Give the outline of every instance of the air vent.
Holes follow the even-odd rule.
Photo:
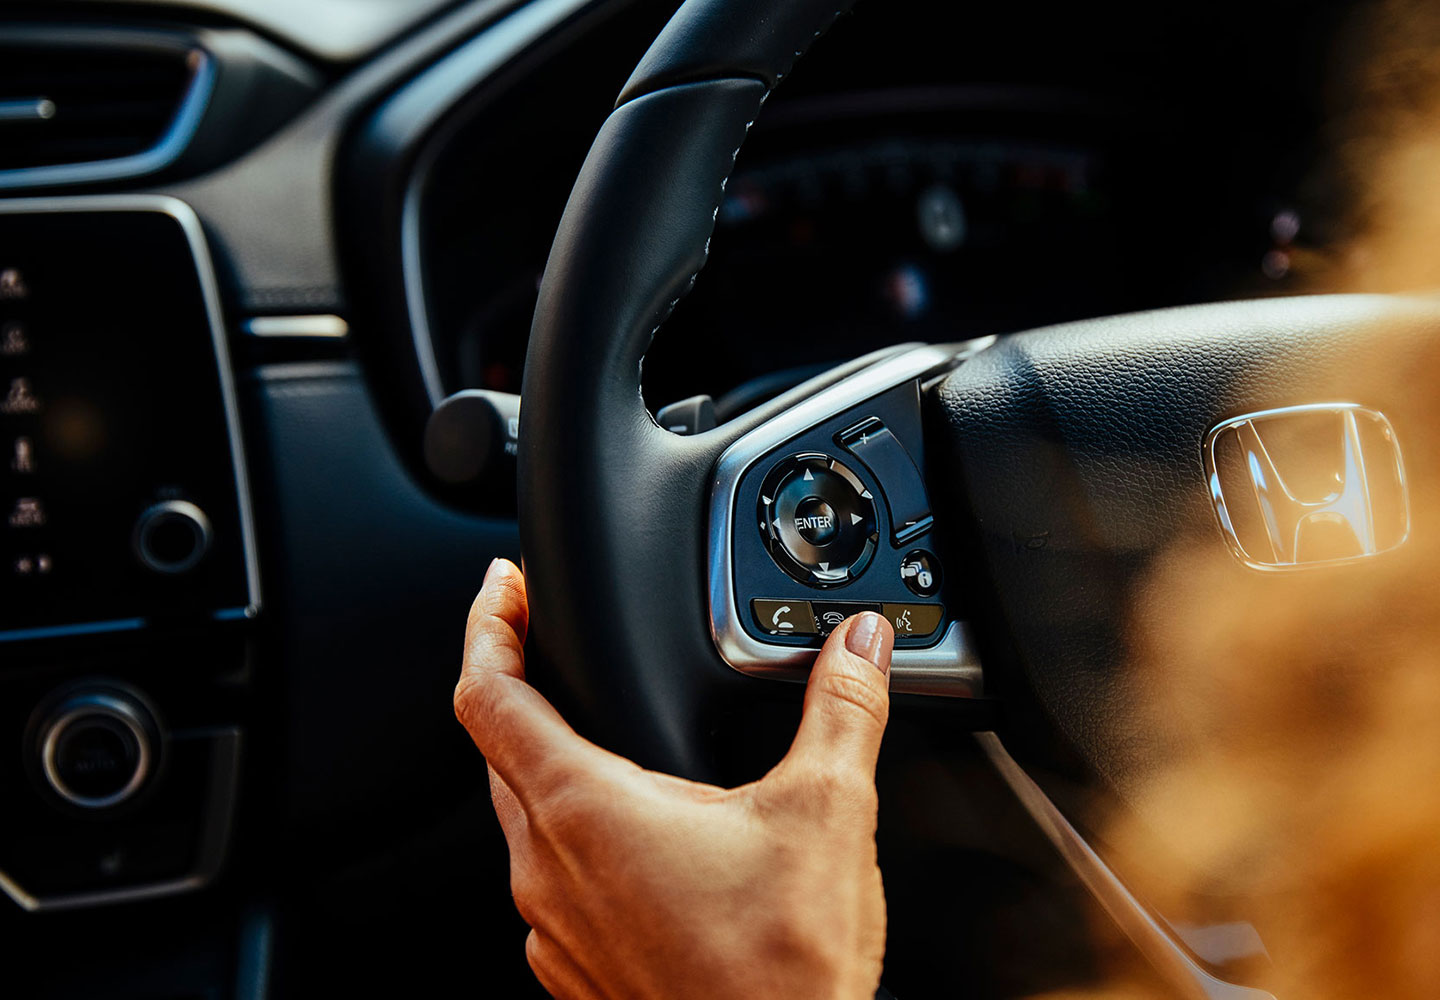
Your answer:
[[[146,45],[10,38],[0,42],[0,186],[104,179],[143,173],[163,166],[177,155],[205,104],[211,72],[206,53],[177,39]]]

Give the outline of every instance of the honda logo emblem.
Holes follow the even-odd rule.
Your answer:
[[[1382,553],[1403,544],[1409,532],[1409,507],[1400,448],[1393,428],[1383,413],[1354,404],[1336,403],[1281,408],[1242,415],[1222,422],[1207,435],[1203,450],[1210,495],[1221,529],[1235,555],[1252,567],[1271,571],[1344,563]]]

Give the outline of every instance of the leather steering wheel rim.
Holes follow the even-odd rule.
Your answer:
[[[1228,560],[1217,472],[1205,466],[1207,445],[1223,427],[1276,414],[1366,411],[1388,430],[1372,455],[1394,464],[1402,510],[1407,492],[1437,494],[1440,470],[1433,448],[1407,452],[1402,475],[1399,442],[1430,439],[1424,396],[1395,374],[1432,371],[1440,301],[1386,296],[1311,296],[1186,307],[1013,334],[926,385],[924,401],[930,488],[957,517],[950,527],[968,539],[967,561],[983,592],[967,610],[992,626],[984,684],[1007,701],[1007,744],[1023,747],[1026,726],[1041,760],[1124,796],[1167,751],[1167,729],[1136,711],[1127,610],[1147,570],[1180,542]],[[757,682],[729,668],[717,649],[706,582],[714,544],[708,514],[726,448],[810,396],[877,361],[862,358],[706,433],[682,438],[657,426],[640,398],[641,364],[652,337],[703,268],[727,178],[756,114],[799,57],[850,5],[799,0],[687,0],[642,59],[594,142],[569,199],[543,278],[526,362],[519,471],[521,537],[530,596],[533,645],[581,721],[640,763],[701,780],[715,773],[705,747],[711,713],[732,694],[754,695]],[[986,750],[1064,854],[1089,859],[1077,871],[1151,960],[1193,996],[1265,997],[1213,979],[1176,946],[991,735]],[[1267,573],[1234,558],[1218,575],[1268,599],[1291,600],[1305,574]],[[1419,554],[1400,547],[1409,532],[1408,513],[1393,533],[1393,566],[1412,567]]]
[[[608,741],[645,763],[697,778],[709,770],[696,736],[716,688],[745,682],[722,662],[711,640],[705,593],[705,503],[712,466],[726,445],[793,401],[785,396],[708,434],[681,438],[655,425],[640,395],[641,362],[655,332],[702,270],[725,185],[747,131],[770,93],[806,49],[851,5],[809,0],[687,0],[640,62],[597,136],[569,198],[542,280],[525,367],[519,474],[520,523],[535,647],[586,720],[603,720]],[[858,366],[850,364],[828,376],[836,381]]]
[[[567,205],[542,282],[526,366],[519,473],[522,544],[531,594],[534,644],[584,719],[604,726],[607,741],[649,765],[703,778],[708,712],[748,681],[725,664],[714,643],[706,591],[709,499],[725,447],[821,388],[811,383],[705,434],[682,438],[657,426],[640,397],[641,362],[651,337],[703,267],[725,183],[750,124],[799,56],[847,7],[800,0],[687,0],[645,55],[595,140]],[[949,528],[973,541],[965,561],[978,579],[976,611],[990,628],[985,685],[1007,700],[1008,738],[1030,734],[1044,756],[1072,767],[1074,778],[1125,793],[1167,752],[1165,727],[1146,723],[1129,676],[1129,602],[1149,567],[1182,541],[1227,558],[1203,456],[1208,434],[1242,416],[1352,402],[1388,416],[1401,440],[1422,440],[1429,428],[1420,400],[1394,373],[1423,371],[1440,315],[1434,299],[1332,295],[1219,303],[1079,322],[1010,336],[957,368],[925,393],[930,489],[956,517]],[[1405,455],[1410,492],[1430,490],[1437,473],[1424,451]],[[1286,600],[1305,575],[1269,574],[1260,589],[1269,599]],[[1255,570],[1237,558],[1225,569],[1236,583],[1255,582]],[[874,357],[834,370],[827,380],[835,384]]]

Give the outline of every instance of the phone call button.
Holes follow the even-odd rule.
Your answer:
[[[817,634],[816,620],[810,602],[802,600],[778,600],[754,599],[751,603],[755,621],[761,629],[774,635],[799,635],[812,636]]]

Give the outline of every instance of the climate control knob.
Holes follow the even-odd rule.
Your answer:
[[[71,806],[94,810],[117,806],[136,795],[156,769],[160,732],[152,714],[135,698],[118,690],[98,689],[79,692],[66,697],[43,722],[39,731],[38,755],[41,773],[50,790]]]
[[[152,505],[141,514],[134,531],[134,547],[137,556],[146,567],[156,572],[171,575],[183,574],[195,568],[209,550],[212,538],[211,522],[201,508],[190,502],[173,500]]]

